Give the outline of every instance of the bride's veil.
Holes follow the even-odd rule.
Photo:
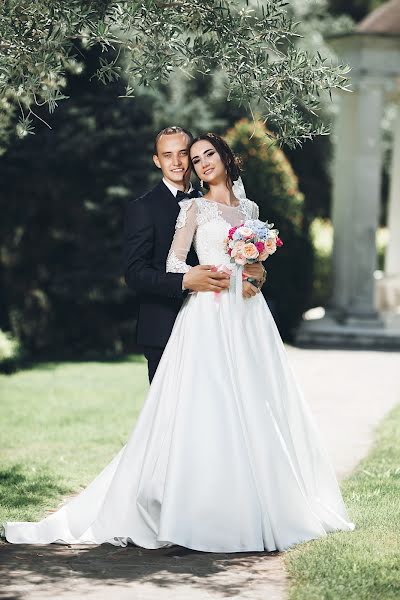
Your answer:
[[[239,175],[239,177],[233,184],[232,190],[236,198],[241,199],[242,199],[246,198],[246,194],[243,182],[241,177]]]

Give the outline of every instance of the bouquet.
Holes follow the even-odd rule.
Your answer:
[[[265,260],[276,251],[277,247],[281,247],[283,243],[279,236],[279,231],[273,228],[274,224],[257,220],[248,220],[238,226],[233,227],[229,230],[227,238],[224,241],[225,250],[230,257],[231,262],[241,265],[249,264]]]

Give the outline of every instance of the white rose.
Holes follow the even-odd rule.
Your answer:
[[[250,228],[243,226],[239,228],[238,227],[237,231],[244,239],[248,239],[253,237],[254,235],[253,231]]]

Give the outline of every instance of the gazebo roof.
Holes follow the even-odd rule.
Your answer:
[[[400,35],[400,0],[391,0],[373,11],[368,15],[356,26],[355,30],[357,33],[376,34]]]

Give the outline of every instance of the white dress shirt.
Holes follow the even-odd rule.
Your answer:
[[[163,177],[162,181],[175,197],[180,190],[171,184],[164,178]],[[192,183],[190,181],[188,190],[184,190],[188,193],[192,192],[194,188],[193,187]]]

